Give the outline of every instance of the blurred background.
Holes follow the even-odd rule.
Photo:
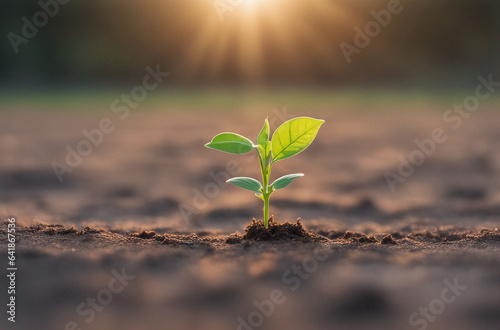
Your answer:
[[[127,268],[138,279],[85,329],[157,329],[159,324],[172,329],[235,329],[237,317],[253,311],[252,301],[268,299],[271,288],[283,288],[282,273],[310,256],[313,248],[289,245],[230,246],[224,243],[172,247],[128,238],[131,232],[145,230],[171,234],[226,235],[243,230],[252,218],[262,216],[261,202],[250,193],[224,184],[230,159],[238,162],[241,176],[259,177],[256,158],[219,153],[202,147],[217,133],[230,130],[254,139],[268,116],[273,130],[286,119],[304,115],[327,120],[309,150],[291,160],[275,164],[272,176],[304,171],[305,177],[273,195],[271,211],[279,222],[302,217],[306,228],[336,239],[328,243],[335,255],[296,293],[267,320],[262,329],[409,329],[408,316],[440,295],[444,280],[458,279],[470,287],[433,325],[434,329],[499,329],[500,267],[498,237],[500,206],[500,92],[481,102],[477,111],[464,114],[456,131],[442,114],[474,93],[480,76],[500,82],[500,0],[401,0],[399,7],[396,0],[83,0],[1,0],[0,13],[0,217],[15,216],[19,224],[47,223],[85,228],[86,236],[70,232],[63,236],[35,227],[23,231],[19,247],[19,329],[63,329],[68,321],[83,323],[74,308],[108,284],[111,269]],[[441,128],[448,137],[409,178],[397,183],[395,193],[388,188],[385,171],[397,173],[400,165],[416,148],[415,139],[430,139],[435,128]],[[391,232],[401,245],[358,244],[341,238],[347,230],[382,237]],[[382,12],[387,13],[388,6],[399,12],[369,40],[358,35]],[[146,95],[139,93],[145,78],[157,69],[170,74]],[[497,233],[470,241],[469,233],[488,233],[487,228]],[[342,47],[352,50],[361,39],[367,44],[346,57]],[[101,130],[103,120],[108,123],[109,133]],[[64,173],[59,181],[55,165]]]
[[[417,88],[433,91],[437,88],[445,91],[474,85],[476,76],[497,72],[499,67],[500,2],[491,0],[400,1],[400,14],[392,15],[390,23],[358,54],[352,54],[352,62],[348,64],[339,45],[344,42],[354,46],[355,26],[363,29],[373,18],[371,11],[387,10],[389,1],[373,0],[354,1],[344,0],[240,0],[233,7],[223,1],[189,0],[145,0],[71,1],[59,6],[57,13],[33,37],[18,45],[17,55],[7,37],[9,31],[22,37],[23,16],[33,23],[33,16],[43,8],[37,1],[2,1],[0,6],[3,40],[0,44],[0,84],[4,101],[12,92],[24,95],[50,89],[60,94],[84,90],[98,92],[111,88],[133,84],[144,77],[144,67],[159,65],[173,75],[165,88],[278,87],[296,87],[312,89],[326,87],[331,91],[348,88]]]
[[[0,55],[1,160],[3,212],[25,212],[27,217],[78,223],[90,220],[109,222],[140,216],[151,221],[157,217],[178,220],[178,204],[192,203],[194,191],[212,180],[209,174],[224,169],[228,155],[215,155],[201,146],[218,132],[233,129],[252,138],[266,115],[270,117],[273,128],[292,116],[307,115],[328,119],[312,151],[332,158],[332,162],[314,163],[328,173],[336,168],[336,175],[316,176],[318,186],[325,184],[323,197],[327,203],[354,205],[367,196],[392,213],[408,206],[443,206],[438,197],[464,194],[499,201],[500,193],[492,180],[498,155],[492,148],[497,137],[494,117],[499,101],[498,92],[482,102],[467,126],[451,135],[451,141],[437,151],[416,175],[449,178],[449,184],[417,180],[400,185],[402,194],[388,192],[384,171],[397,171],[400,159],[415,149],[414,139],[426,139],[437,126],[450,133],[450,125],[441,119],[445,111],[475,91],[479,76],[496,78],[500,67],[500,3],[496,1],[445,0],[441,1],[321,0],[245,0],[232,2],[196,0],[156,0],[2,1],[0,8],[3,36]],[[199,223],[211,217],[240,215],[242,222],[260,214],[256,202],[248,212],[238,213],[242,201],[228,196],[248,197],[225,187],[220,198],[211,200]],[[78,165],[63,169],[65,180],[59,182],[54,164],[68,165],[68,149],[75,150],[106,117],[114,128]],[[478,177],[466,176],[456,161],[460,158],[478,165]],[[113,206],[115,196],[137,196],[141,201]],[[133,94],[153,72],[154,89]],[[251,174],[251,161],[242,167]],[[219,208],[228,208],[230,213],[216,213]],[[305,201],[311,200],[310,192],[302,194]],[[283,164],[283,171],[295,169]],[[331,216],[330,208],[321,216]],[[244,119],[248,125],[235,125]]]

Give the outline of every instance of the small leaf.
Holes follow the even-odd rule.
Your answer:
[[[262,147],[263,150],[266,150],[267,146],[269,142],[270,129],[268,120],[266,117],[265,121],[264,126],[259,134],[257,139],[258,145]]]
[[[260,144],[258,147],[260,153],[264,160],[267,160],[269,162],[270,157],[271,153],[271,143],[268,143],[266,149],[264,149]]]
[[[282,124],[274,133],[272,139],[272,146],[273,162],[285,159],[293,156],[305,150],[312,142],[315,138],[318,132],[320,127],[325,121],[307,117],[299,117],[290,120]]]
[[[261,191],[258,192],[257,193],[256,191],[255,196],[264,201],[263,195]]]
[[[304,176],[304,174],[302,173],[297,173],[295,174],[291,174],[283,176],[276,180],[275,180],[271,186],[275,188],[273,189],[281,189],[287,186],[294,180],[297,178]]]
[[[261,183],[255,179],[247,177],[237,177],[227,180],[226,182],[242,188],[250,190],[255,192],[259,192],[262,187]]]
[[[252,141],[238,134],[232,133],[221,133],[214,137],[210,143],[205,144],[205,147],[229,153],[236,154],[244,154],[250,152],[254,147]]]

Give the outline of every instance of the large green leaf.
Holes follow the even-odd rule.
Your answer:
[[[299,117],[290,120],[282,124],[274,133],[272,139],[272,148],[273,162],[285,159],[293,156],[305,150],[312,142],[316,136],[320,127],[325,122],[322,120],[306,117]]]
[[[275,189],[281,189],[287,186],[294,180],[297,178],[304,176],[304,174],[302,173],[297,173],[295,174],[291,174],[283,176],[273,182],[272,187]]]
[[[226,182],[242,188],[250,190],[255,192],[259,192],[262,187],[261,183],[255,179],[247,177],[237,177],[227,180]]]
[[[254,147],[252,141],[238,134],[232,133],[221,133],[214,137],[210,143],[205,144],[205,148],[206,147],[225,152],[235,154],[244,154],[250,152]]]

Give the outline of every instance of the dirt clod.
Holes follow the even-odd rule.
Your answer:
[[[225,242],[228,244],[240,244],[242,242],[243,238],[243,236],[239,234],[234,233],[230,235],[229,235],[226,240]]]
[[[27,231],[32,232],[38,232],[36,231],[42,232],[49,235],[65,235],[78,233],[75,227],[64,227],[63,225],[53,224],[37,224],[26,228]]]
[[[88,226],[83,226],[82,229],[81,233],[82,235],[87,234],[96,234],[105,232],[105,230],[103,229],[90,227]]]
[[[143,239],[151,239],[155,237],[157,235],[155,231],[143,231],[140,233],[133,233],[129,236]]]
[[[391,234],[387,234],[389,235],[384,236],[381,242],[381,244],[388,245],[394,245],[398,243],[394,240],[394,239]]]
[[[243,240],[268,241],[278,241],[289,240],[305,242],[310,242],[324,240],[324,238],[306,230],[301,223],[299,218],[295,224],[288,222],[280,224],[276,223],[272,216],[269,220],[268,229],[265,228],[263,221],[253,219],[252,223],[245,228],[245,233],[243,236]]]
[[[376,237],[372,235],[368,236],[364,234],[355,232],[347,231],[346,231],[342,239],[346,239],[352,242],[367,243],[377,243],[378,241]]]
[[[329,231],[321,230],[317,232],[320,235],[328,238],[333,240],[336,239],[343,238],[343,237],[345,233],[344,231]]]

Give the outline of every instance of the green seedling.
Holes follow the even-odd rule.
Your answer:
[[[249,139],[238,134],[228,132],[219,134],[213,138],[210,143],[205,144],[205,147],[233,154],[245,154],[253,150],[257,151],[262,175],[262,183],[253,178],[245,177],[237,177],[229,179],[226,182],[254,192],[256,196],[264,201],[264,225],[268,229],[269,213],[269,202],[271,194],[276,190],[284,188],[297,178],[304,176],[304,173],[289,174],[279,178],[269,185],[272,165],[278,161],[286,159],[296,155],[303,151],[312,143],[324,121],[317,119],[306,117],[299,117],[287,121],[277,128],[270,141],[270,126],[267,118],[255,144]]]

